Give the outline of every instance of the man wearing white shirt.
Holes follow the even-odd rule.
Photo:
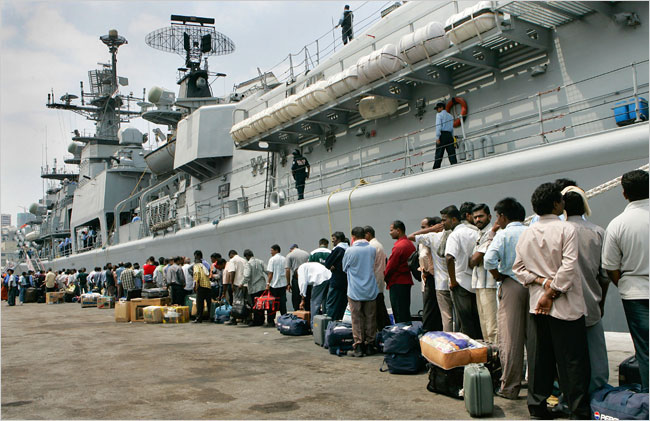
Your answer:
[[[480,324],[475,295],[472,288],[472,270],[469,266],[469,262],[477,237],[477,232],[461,223],[461,215],[457,208],[452,205],[445,208],[440,212],[445,230],[451,230],[445,245],[445,254],[449,279],[449,284],[453,303],[460,321],[460,331],[474,339],[482,339]]]
[[[386,266],[387,258],[383,245],[375,238],[375,229],[371,226],[365,226],[364,228],[365,238],[371,246],[375,248],[376,252],[374,267],[374,272],[377,283],[378,293],[376,300],[376,320],[377,330],[381,331],[385,326],[390,325],[390,320],[385,303],[384,293],[385,289],[385,285],[384,274]]]
[[[603,245],[602,264],[612,282],[618,287],[630,332],[635,348],[636,358],[639,363],[643,387],[647,392],[648,386],[648,345],[649,293],[649,218],[648,195],[648,171],[635,170],[622,175],[623,196],[630,202],[622,213],[611,221],[607,228]]]
[[[299,309],[305,310],[305,300],[307,295],[308,287],[311,286],[312,288],[310,301],[311,321],[313,327],[313,319],[315,315],[323,314],[321,307],[325,302],[329,285],[328,281],[331,277],[331,272],[325,266],[318,262],[307,262],[299,266],[297,271],[299,291],[301,298]]]
[[[285,271],[286,261],[285,257],[280,254],[281,250],[280,246],[276,244],[271,246],[271,257],[267,264],[267,274],[268,272],[267,288],[275,298],[279,298],[280,302],[280,312],[282,316],[287,313],[286,304],[288,284]]]
[[[183,274],[185,278],[185,296],[191,295],[194,290],[194,283],[193,274],[189,272],[192,267],[191,260],[188,256],[184,258],[184,263],[181,268]]]

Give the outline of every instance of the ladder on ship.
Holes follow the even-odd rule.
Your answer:
[[[29,250],[24,246],[23,245],[22,250],[23,251],[28,269],[33,271],[36,272],[37,270],[44,271],[45,271],[45,268],[43,264],[38,255],[39,254],[35,254],[35,258],[36,266],[34,266],[34,263],[28,252]]]

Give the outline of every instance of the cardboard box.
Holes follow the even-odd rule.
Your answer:
[[[49,304],[60,304],[64,303],[64,292],[47,292],[46,295],[46,303]]]
[[[142,310],[143,318],[145,323],[163,323],[163,314],[166,307],[162,306],[147,306]]]
[[[173,306],[169,307],[166,307],[163,313],[163,323],[188,323],[190,319],[190,314],[188,306]]]
[[[96,293],[85,293],[87,294],[82,294],[80,298],[81,307],[83,308],[92,307],[96,307],[97,305],[97,301],[101,296],[100,294]]]
[[[128,322],[131,320],[130,315],[131,301],[118,301],[115,305],[115,322]]]
[[[163,297],[161,298],[153,298],[147,299],[139,298],[135,298],[131,300],[130,311],[130,322],[144,322],[144,318],[143,311],[145,307],[152,306],[165,306],[171,304],[171,297]]]
[[[310,321],[310,311],[298,310],[299,311],[294,311],[293,314],[299,318],[304,320],[309,323]]]
[[[106,309],[115,308],[115,301],[113,297],[109,296],[102,296],[97,298],[96,305],[98,309]]]
[[[470,348],[462,349],[452,352],[444,352],[433,346],[426,335],[420,338],[421,353],[425,359],[441,368],[448,370],[457,367],[465,366],[471,363],[483,363],[487,362],[487,357],[488,349],[485,345],[477,348]],[[437,332],[428,332],[432,334]]]

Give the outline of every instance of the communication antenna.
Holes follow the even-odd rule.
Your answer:
[[[235,48],[234,42],[225,35],[215,30],[214,26],[215,20],[211,18],[207,18],[191,16],[171,15],[171,26],[155,30],[146,35],[145,40],[146,44],[153,48],[167,52],[175,53],[185,57],[185,65],[191,72],[199,69],[203,57],[225,55],[234,52]]]

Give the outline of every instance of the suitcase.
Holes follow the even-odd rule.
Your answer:
[[[491,374],[487,368],[481,364],[468,364],[464,369],[463,385],[465,406],[471,417],[478,417],[492,415],[494,406],[494,392]]]
[[[308,335],[310,332],[309,322],[308,324],[305,320],[299,318],[292,314],[287,313],[287,314],[280,316],[277,322],[277,328],[282,335],[297,336]]]
[[[606,384],[601,388],[592,393],[590,403],[592,414],[592,419],[601,420],[615,420],[619,419],[642,420],[649,420],[648,393],[641,393],[641,386],[637,384],[616,387]]]
[[[313,332],[314,342],[318,345],[323,346],[325,341],[325,334],[327,327],[332,318],[326,315],[315,315],[313,321]]]
[[[310,321],[310,315],[311,315],[310,311],[298,310],[294,311],[293,314],[299,318],[305,320],[308,324]]]
[[[141,295],[142,298],[156,298],[167,297],[168,295],[168,291],[167,289],[159,288],[153,288],[149,289],[143,289]]]
[[[340,355],[344,354],[348,351],[353,349],[354,340],[353,338],[351,325],[347,323],[336,321],[330,321],[325,334],[324,347],[329,350],[330,354]]]
[[[629,384],[642,384],[639,366],[638,362],[635,356],[632,356],[622,361],[618,368],[619,368],[619,386]]]
[[[427,366],[429,370],[429,380],[427,386],[427,390],[434,393],[438,393],[458,399],[463,399],[464,367],[458,367],[447,370],[441,368],[436,365],[429,363]]]
[[[36,288],[30,287],[26,289],[25,294],[25,303],[32,303],[37,301],[38,295],[38,291]]]
[[[385,355],[380,371],[383,372],[387,371],[391,374],[418,374],[425,368],[425,362],[419,350],[401,354],[391,353]],[[386,365],[386,370],[382,367]]]

